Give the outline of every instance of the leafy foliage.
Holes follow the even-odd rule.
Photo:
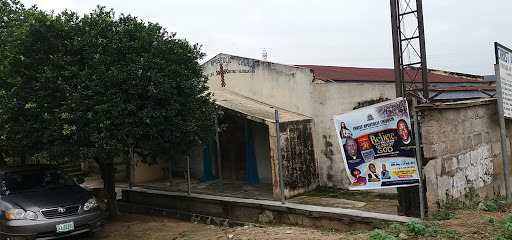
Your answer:
[[[445,207],[441,207],[438,211],[433,214],[434,219],[439,221],[444,220],[448,220],[452,218],[455,214],[451,212],[452,211]]]
[[[497,210],[498,206],[492,201],[487,201],[484,203],[485,211],[489,212],[493,212]]]
[[[114,181],[114,158],[121,156],[125,159],[136,154],[146,163],[153,163],[158,158],[167,158],[187,154],[203,140],[212,138],[216,133],[215,119],[218,112],[207,90],[206,80],[198,61],[204,57],[199,45],[191,45],[186,40],[176,38],[176,33],[169,33],[158,24],[145,22],[133,16],[121,14],[117,18],[114,11],[98,6],[93,12],[80,17],[76,13],[68,11],[55,15],[46,13],[35,8],[27,9],[15,0],[1,2],[0,18],[5,29],[0,32],[1,40],[6,40],[0,51],[0,56],[4,57],[0,63],[0,119],[2,128],[0,146],[3,152],[14,156],[47,157],[50,161],[62,163],[79,161],[94,158],[100,167],[110,201],[115,202]]]
[[[390,225],[385,225],[378,229],[373,231],[368,235],[367,239],[397,239],[404,234],[409,237],[418,238],[423,239],[424,237],[429,238],[457,238],[458,234],[455,230],[447,229],[443,229],[439,228],[439,224],[436,222],[432,222],[428,221],[422,222],[410,221],[402,225],[403,224],[394,223]]]
[[[398,239],[394,237],[387,234],[384,231],[377,229],[373,231],[367,236],[367,240],[395,240]]]
[[[481,201],[479,194],[476,192],[476,188],[473,186],[469,186],[466,191],[465,196],[466,200],[465,204],[465,208],[472,210],[477,209]]]
[[[491,236],[495,236],[496,240],[512,239],[512,212],[510,212],[502,219],[494,219],[492,218],[486,219],[486,223],[487,222],[491,223],[493,228],[491,232],[487,233]]]

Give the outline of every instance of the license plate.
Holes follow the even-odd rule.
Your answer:
[[[61,232],[65,232],[69,231],[74,230],[74,222],[69,222],[65,223],[56,225],[56,231],[57,233]]]

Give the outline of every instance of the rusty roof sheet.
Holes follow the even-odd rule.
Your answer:
[[[496,86],[471,86],[467,87],[429,87],[428,89],[431,91],[476,91],[480,90],[485,91],[494,91],[496,90]],[[420,90],[423,88],[419,87],[414,87],[410,89],[416,90]]]
[[[357,81],[380,82],[395,82],[394,73],[394,69],[374,68],[366,68],[346,67],[330,66],[308,65],[297,65],[295,66],[313,69],[314,71],[315,78],[321,80],[346,81]],[[453,73],[441,74],[428,71],[428,81],[434,83],[481,83],[485,81],[477,79],[473,76],[471,77],[467,74]],[[421,71],[420,70],[406,70],[411,77],[417,76],[415,82],[421,83],[422,80]]]

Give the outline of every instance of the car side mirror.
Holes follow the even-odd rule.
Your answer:
[[[85,179],[81,177],[82,178],[77,178],[76,181],[77,184],[83,184],[85,181]]]

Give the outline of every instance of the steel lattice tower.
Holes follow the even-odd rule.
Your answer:
[[[423,17],[422,0],[390,0],[391,10],[391,16],[393,43],[394,62],[396,93],[396,97],[406,97],[410,96],[416,98],[422,102],[430,102],[430,98],[428,88],[428,71],[426,57]]]

